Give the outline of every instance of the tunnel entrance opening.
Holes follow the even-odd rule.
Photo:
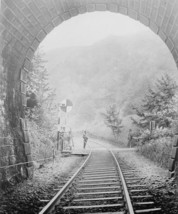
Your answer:
[[[66,0],[62,1],[57,0],[51,1],[49,0],[36,2],[32,0],[25,1],[1,0],[1,17],[0,21],[1,31],[1,54],[0,59],[1,65],[0,69],[1,81],[1,118],[2,116],[0,135],[1,144],[4,150],[0,156],[1,164],[0,176],[2,181],[14,178],[14,182],[24,178],[32,176],[33,172],[33,167],[30,148],[28,130],[24,112],[24,108],[26,105],[26,82],[31,60],[35,52],[39,45],[46,36],[49,33],[57,26],[63,22],[77,15],[89,12],[100,11],[107,11],[124,14],[140,22],[148,27],[163,40],[171,52],[177,65],[178,62],[178,46],[177,41],[178,36],[177,32],[178,18],[177,14],[178,3],[175,1],[162,0],[156,1],[139,1],[135,0],[121,1],[108,0],[78,1],[79,0],[69,1]],[[175,166],[175,159],[171,158],[172,165]],[[16,164],[13,168],[7,166]],[[175,140],[175,148],[177,145],[177,140]],[[22,163],[29,162],[26,164],[19,164]],[[173,172],[175,167],[172,167]]]

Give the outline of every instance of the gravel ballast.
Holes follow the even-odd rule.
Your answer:
[[[56,159],[54,163],[52,162],[41,165],[35,164],[36,167],[33,179],[25,181],[12,188],[7,192],[0,193],[0,214],[35,214],[39,212],[53,196],[57,193],[57,189],[65,183],[69,178],[78,168],[82,164],[86,157],[82,156],[63,156]],[[137,169],[138,169],[140,177],[144,178],[143,181],[148,187],[150,192],[154,197],[158,205],[160,205],[163,210],[164,214],[178,214],[178,206],[176,202],[175,189],[175,184],[173,179],[168,179],[168,174],[167,170],[160,167],[153,162],[142,156],[135,151],[120,151],[116,151],[119,154],[120,158],[124,160],[127,164]]]
[[[35,214],[39,212],[46,204],[45,200],[49,200],[57,193],[57,189],[61,186],[67,181],[69,176],[74,173],[83,162],[86,157],[80,156],[63,156],[56,159],[54,163],[52,162],[41,165],[36,164],[38,167],[38,169],[35,169],[34,176],[32,180],[27,180],[8,190],[8,192],[0,192],[0,214]]]
[[[139,154],[138,152],[134,151],[130,151],[124,152],[124,151],[118,153],[120,158],[124,160],[127,164],[131,166],[135,169],[139,171],[139,177],[144,178],[142,182],[148,187],[150,192],[154,197],[154,199],[157,205],[158,206],[162,208],[162,212],[160,213],[169,214],[177,214],[178,212],[178,205],[176,195],[176,188],[174,179],[169,179],[168,176],[168,170],[160,167],[157,165],[152,161]]]

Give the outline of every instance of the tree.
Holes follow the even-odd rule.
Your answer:
[[[28,77],[27,82],[27,106],[30,113],[30,118],[32,118],[39,122],[38,123],[42,124],[42,120],[43,122],[46,114],[48,110],[50,110],[54,102],[55,98],[55,91],[50,88],[48,80],[49,79],[47,70],[45,66],[46,61],[44,59],[44,54],[41,50],[37,50],[36,54],[32,60],[31,66]]]
[[[177,108],[175,108],[176,104],[176,99],[175,99],[178,87],[176,83],[169,75],[165,74],[161,79],[158,79],[153,88],[149,88],[147,93],[144,98],[143,97],[142,103],[139,107],[133,106],[133,108],[139,118],[139,120],[132,119],[135,125],[141,129],[148,129],[149,127],[150,121],[155,121],[157,126],[159,127],[166,128],[171,128],[173,122],[177,116]]]
[[[56,137],[56,124],[57,110],[55,102],[56,99],[54,91],[50,88],[49,83],[48,72],[45,66],[46,61],[44,60],[44,56],[41,50],[37,50],[33,59],[32,60],[31,66],[28,77],[27,82],[27,103],[26,116],[28,120],[29,134],[32,140],[30,141],[32,148],[32,153],[35,159],[41,159],[51,157],[53,153],[54,144]]]
[[[106,111],[106,113],[101,114],[103,115],[106,126],[110,128],[111,129],[114,136],[117,141],[119,136],[119,135],[121,132],[122,127],[121,122],[122,124],[122,119],[120,119],[120,111],[117,110],[115,105],[113,105],[109,107]]]

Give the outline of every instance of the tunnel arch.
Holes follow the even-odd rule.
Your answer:
[[[170,50],[177,65],[178,65],[178,2],[175,0],[91,0],[18,0],[1,0],[0,33],[0,45],[1,49],[0,62],[0,97],[2,101],[0,104],[1,110],[0,115],[3,119],[0,123],[1,127],[0,132],[0,145],[4,146],[9,143],[11,146],[6,148],[4,152],[6,154],[5,158],[0,155],[0,166],[6,166],[20,162],[31,162],[26,165],[20,166],[20,169],[10,170],[5,173],[10,177],[20,171],[21,175],[27,177],[32,176],[33,170],[32,161],[29,141],[28,130],[23,109],[26,105],[26,82],[31,60],[35,52],[39,45],[43,40],[52,30],[63,22],[75,16],[89,12],[100,11],[108,11],[125,15],[140,22],[149,28],[163,40]],[[3,168],[0,172],[0,178],[3,178],[4,172],[2,173]],[[22,173],[24,171],[27,173]]]

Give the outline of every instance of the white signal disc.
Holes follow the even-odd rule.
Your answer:
[[[61,103],[61,107],[60,105],[61,110],[67,113],[71,111],[73,106],[72,102],[68,99],[63,100]]]

